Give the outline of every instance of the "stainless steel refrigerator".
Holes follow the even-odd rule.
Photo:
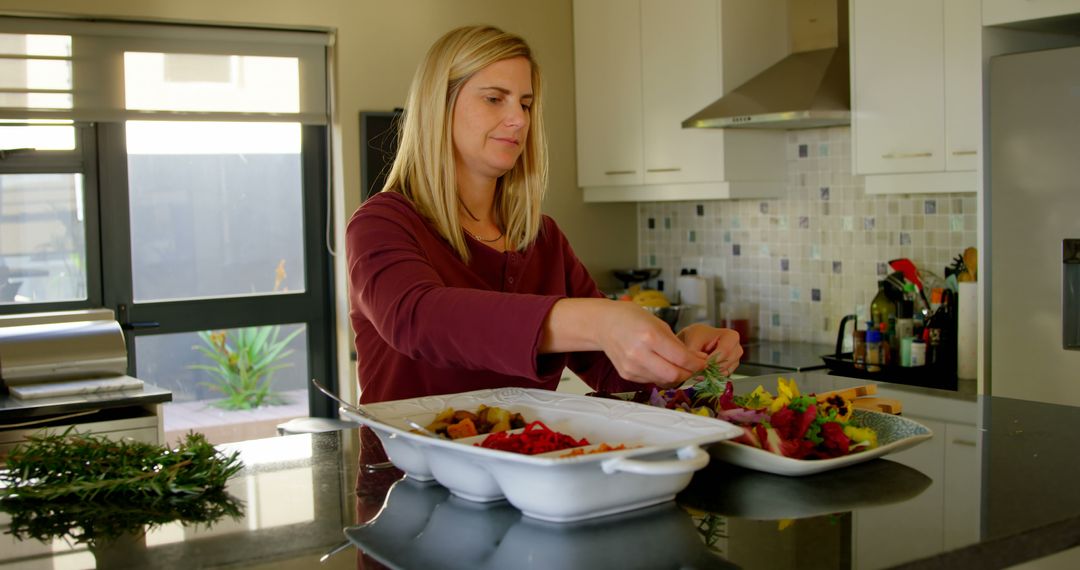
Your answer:
[[[988,203],[989,237],[989,280],[986,284],[989,303],[989,391],[996,396],[1080,405],[1080,47],[997,56],[990,62]]]

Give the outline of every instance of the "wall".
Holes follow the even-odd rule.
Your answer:
[[[661,277],[669,294],[680,268],[697,268],[701,274],[716,276],[717,300],[751,302],[755,335],[765,339],[835,342],[839,320],[861,303],[868,305],[876,293],[878,280],[888,271],[887,261],[906,256],[921,269],[944,277],[944,268],[966,247],[976,245],[976,194],[865,195],[862,176],[852,176],[849,127],[789,131],[787,146],[788,195],[784,199],[699,202],[643,203],[638,206],[639,265],[662,268]]]
[[[363,110],[386,110],[402,106],[415,67],[431,43],[441,34],[458,25],[490,23],[519,34],[529,40],[545,73],[546,119],[550,149],[550,185],[544,211],[558,220],[579,256],[604,288],[613,284],[609,269],[635,265],[635,204],[583,204],[576,180],[572,23],[571,0],[395,0],[322,0],[310,3],[291,0],[187,0],[183,2],[163,0],[0,0],[0,14],[96,16],[133,19],[325,29],[336,32],[334,75],[334,196],[337,252],[342,252],[343,223],[359,203],[359,174],[358,113]],[[348,324],[344,259],[340,254],[335,259],[339,354],[347,355],[353,338]],[[354,378],[351,364],[342,358],[340,378]]]

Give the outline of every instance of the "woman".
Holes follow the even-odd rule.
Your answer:
[[[523,39],[489,26],[457,28],[436,41],[417,70],[407,101],[398,152],[382,192],[369,199],[351,218],[347,231],[351,316],[355,333],[362,403],[506,386],[555,388],[566,365],[596,389],[609,391],[632,390],[643,384],[672,385],[687,379],[714,357],[724,372],[733,371],[742,353],[736,332],[696,324],[674,335],[663,322],[633,304],[605,299],[553,220],[541,214],[541,199],[546,186],[547,161],[540,71]]]

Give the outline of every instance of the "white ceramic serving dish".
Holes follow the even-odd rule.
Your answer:
[[[877,434],[879,444],[876,448],[830,459],[794,459],[744,444],[731,441],[724,441],[710,448],[709,453],[717,459],[747,468],[781,475],[798,476],[814,474],[864,462],[909,448],[931,438],[933,434],[930,429],[913,420],[899,416],[859,409],[855,409],[853,415],[863,426],[873,428]]]
[[[701,446],[738,436],[742,431],[729,423],[715,419],[627,402],[534,389],[504,388],[369,404],[362,407],[371,417],[361,417],[342,407],[342,415],[372,428],[384,446],[390,461],[419,482],[434,479],[461,498],[485,503],[505,498],[529,517],[556,522],[574,521],[622,512],[670,500],[688,484],[694,472],[708,464],[709,457]],[[474,411],[482,404],[521,413],[527,422],[542,421],[551,429],[594,444],[625,445],[630,449],[560,458],[566,451],[531,456],[473,446],[484,436],[453,441],[410,432],[408,420],[427,426],[445,408]]]

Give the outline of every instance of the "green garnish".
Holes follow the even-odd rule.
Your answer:
[[[63,433],[31,436],[12,450],[0,475],[0,511],[10,513],[11,521],[8,532],[19,538],[46,540],[57,537],[96,546],[129,533],[138,535],[150,528],[174,521],[186,524],[209,524],[226,515],[236,519],[242,515],[242,504],[224,490],[227,480],[243,468],[237,452],[225,457],[202,434],[189,433],[176,449],[134,441],[112,441],[106,437],[74,433],[70,428]]]
[[[61,434],[31,436],[26,443],[19,445],[9,454],[5,471],[0,471],[0,499],[53,500],[68,497],[84,501],[116,494],[128,497],[161,497],[171,494],[195,494],[224,488],[226,481],[244,467],[236,452],[226,458],[201,434],[190,432],[176,450],[163,446],[128,440],[116,442],[101,436],[77,434],[70,428]]]
[[[816,398],[812,396],[800,396],[791,400],[787,407],[792,410],[801,413],[805,412],[810,406],[816,404]]]
[[[699,372],[694,377],[700,380],[693,386],[695,403],[703,400],[712,401],[717,399],[722,396],[725,390],[728,377],[722,373],[720,367],[715,358],[707,361],[706,367]]]

